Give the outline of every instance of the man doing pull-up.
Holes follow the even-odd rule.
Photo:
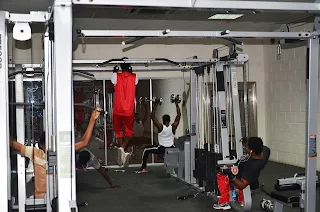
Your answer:
[[[131,65],[127,63],[122,63],[121,68],[122,72],[118,73],[113,73],[111,81],[114,85],[114,96],[113,119],[113,127],[120,146],[118,150],[117,162],[120,167],[122,165],[127,166],[129,163],[130,155],[127,151],[128,146],[128,142],[134,133],[133,125],[134,121],[135,96],[136,92],[136,86],[138,83],[138,78],[136,74],[132,73]]]

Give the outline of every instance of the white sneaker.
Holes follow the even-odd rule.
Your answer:
[[[117,164],[120,166],[124,165],[123,164],[123,157],[125,153],[123,148],[121,147],[117,149]]]
[[[130,158],[131,154],[127,152],[128,153],[124,153],[123,156],[123,163],[124,167],[128,167],[129,165]]]
[[[231,208],[231,206],[227,203],[223,204],[214,204],[213,207],[215,210],[230,210]]]

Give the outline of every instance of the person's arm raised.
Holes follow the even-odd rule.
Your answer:
[[[155,103],[154,102],[152,111],[150,115],[150,116],[154,124],[158,129],[158,132],[161,132],[163,128],[163,125],[159,122],[155,116],[157,105],[157,103]]]
[[[87,128],[85,134],[84,134],[79,142],[75,144],[75,151],[78,151],[83,148],[87,146],[91,138],[95,123],[96,119],[99,117],[101,110],[102,109],[98,108],[92,112],[88,127]]]
[[[173,130],[175,131],[177,128],[179,124],[181,116],[181,111],[179,106],[180,105],[176,103],[175,106],[176,104],[176,109],[177,113],[174,123],[172,125]]]

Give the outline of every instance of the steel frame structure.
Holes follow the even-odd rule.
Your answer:
[[[215,38],[219,37],[248,38],[275,38],[298,39],[308,40],[310,57],[309,60],[309,74],[310,76],[308,93],[307,128],[307,145],[306,166],[306,211],[311,212],[316,212],[316,204],[315,200],[316,192],[315,188],[316,180],[316,140],[318,119],[317,121],[318,91],[319,51],[319,38],[315,33],[303,32],[298,33],[284,32],[241,32],[219,31],[215,32],[177,31],[171,31],[155,30],[151,31],[143,30],[121,30],[107,31],[101,30],[95,31],[83,30],[83,34],[88,37],[111,37],[115,36],[134,37],[208,37]],[[153,0],[148,1],[140,0],[64,0],[59,1],[55,1],[54,16],[61,15],[55,10],[60,8],[56,6],[62,4],[71,11],[71,5],[90,5],[113,6],[143,7],[164,8],[198,9],[215,10],[227,10],[266,11],[270,12],[275,11],[286,11],[316,13],[320,12],[320,3],[316,3],[269,2],[257,1],[226,1],[204,0],[165,0],[161,1]],[[66,20],[60,20],[55,17],[55,32],[59,28],[65,28],[64,24],[68,24],[71,28],[72,22],[68,15]],[[72,32],[66,29],[66,32],[59,37],[59,40],[68,43],[72,37]],[[70,65],[72,59],[70,53],[69,58],[61,58],[60,63]],[[191,122],[190,129],[193,129],[195,123]],[[191,79],[195,78],[191,73]],[[68,54],[72,51],[68,49]],[[190,168],[194,171],[194,166]],[[191,114],[191,121],[193,116]],[[193,142],[191,140],[191,147]]]
[[[0,98],[5,101],[0,102],[1,125],[0,132],[1,140],[5,142],[0,151],[0,156],[3,162],[3,169],[8,171],[0,176],[0,181],[3,182],[2,193],[0,200],[0,211],[10,211],[11,199],[9,148],[9,123],[8,118],[9,114],[8,99],[8,68],[7,33],[6,22],[45,22],[50,18],[55,24],[54,31],[55,43],[51,42],[45,36],[45,73],[49,76],[48,84],[52,84],[46,89],[46,94],[51,93],[46,99],[46,113],[47,133],[46,138],[48,147],[52,144],[51,148],[57,151],[57,195],[59,199],[59,211],[77,211],[75,186],[74,151],[73,117],[72,66],[72,5],[89,5],[143,7],[194,9],[243,11],[288,11],[300,13],[313,13],[318,14],[320,10],[320,3],[265,2],[261,1],[227,1],[205,0],[148,0],[55,0],[52,9],[51,13],[12,14],[0,11]],[[134,37],[199,37],[224,38],[228,37],[237,38],[272,38],[303,39],[308,40],[309,54],[309,71],[307,116],[306,181],[306,211],[315,212],[316,180],[316,140],[318,119],[316,115],[318,110],[319,44],[318,32],[311,33],[307,32],[262,32],[190,31],[171,31],[165,34],[163,30],[112,30],[108,31],[102,30],[82,30],[83,34],[88,37],[111,37],[115,36]],[[49,187],[54,186],[56,182],[49,177],[48,181],[52,182]],[[195,123],[190,122],[191,131]],[[195,168],[191,162],[191,171]],[[191,73],[191,80],[195,77]]]
[[[319,3],[278,2],[258,1],[235,1],[203,0],[164,0],[162,1],[152,0],[147,1],[141,0],[81,0],[72,0],[74,5],[89,5],[112,6],[151,7],[158,8],[172,8],[191,9],[195,10],[196,9],[219,10],[223,11],[234,10],[257,11],[285,11],[306,12],[319,13],[320,6]]]

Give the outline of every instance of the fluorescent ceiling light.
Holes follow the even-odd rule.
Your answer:
[[[243,16],[245,14],[218,14],[214,15],[208,18],[208,19],[213,20],[233,20]]]

